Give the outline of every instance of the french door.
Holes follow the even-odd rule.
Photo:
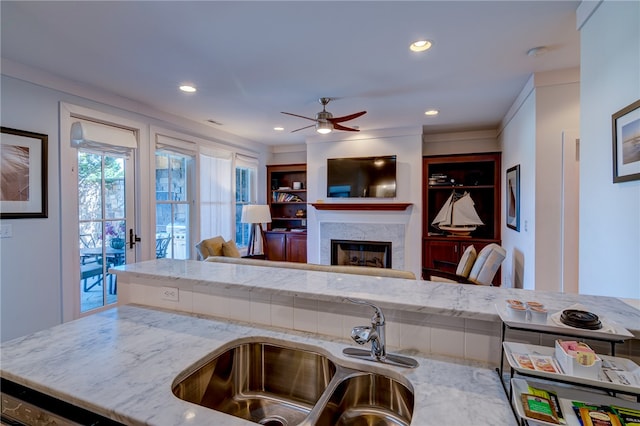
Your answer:
[[[117,277],[109,272],[109,268],[125,264],[133,259],[134,251],[130,239],[130,234],[136,235],[133,229],[134,220],[133,183],[133,160],[113,153],[93,152],[88,150],[78,149],[77,154],[78,186],[78,222],[79,272],[80,314],[117,303]]]

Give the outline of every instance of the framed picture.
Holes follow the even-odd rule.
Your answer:
[[[48,213],[47,208],[47,161],[48,135],[1,127],[0,140],[0,219],[35,218],[46,218]]]
[[[506,223],[508,227],[519,232],[520,228],[520,165],[513,166],[507,170],[506,179]]]
[[[612,115],[613,168],[613,182],[616,183],[636,180],[640,180],[640,99],[617,112]]]

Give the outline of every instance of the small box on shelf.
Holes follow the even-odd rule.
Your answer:
[[[584,365],[579,362],[578,357],[566,352],[559,340],[555,340],[555,356],[560,366],[565,374],[573,376],[587,378],[597,380],[602,367],[602,359],[596,355],[594,362],[590,365]]]

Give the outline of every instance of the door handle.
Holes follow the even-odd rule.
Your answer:
[[[129,248],[132,249],[136,243],[141,241],[141,238],[134,234],[134,232],[132,228],[130,228],[129,233]]]

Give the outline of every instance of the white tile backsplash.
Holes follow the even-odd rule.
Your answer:
[[[196,292],[180,289],[178,302],[162,300],[161,288],[156,285],[133,283],[124,283],[119,288],[121,301],[201,314],[271,326],[315,333],[350,340],[351,329],[358,325],[369,325],[373,311],[372,307],[348,303],[334,303],[305,298],[255,292],[234,288],[218,288],[207,293],[198,292],[198,285],[193,287]],[[483,321],[389,309],[385,311],[387,344],[390,350],[413,350],[428,354],[435,354],[488,362],[497,366],[500,356],[500,337],[501,327],[499,322]],[[547,343],[551,337],[529,332],[507,330],[507,340],[533,344]],[[620,348],[625,352],[632,352],[628,345]]]

